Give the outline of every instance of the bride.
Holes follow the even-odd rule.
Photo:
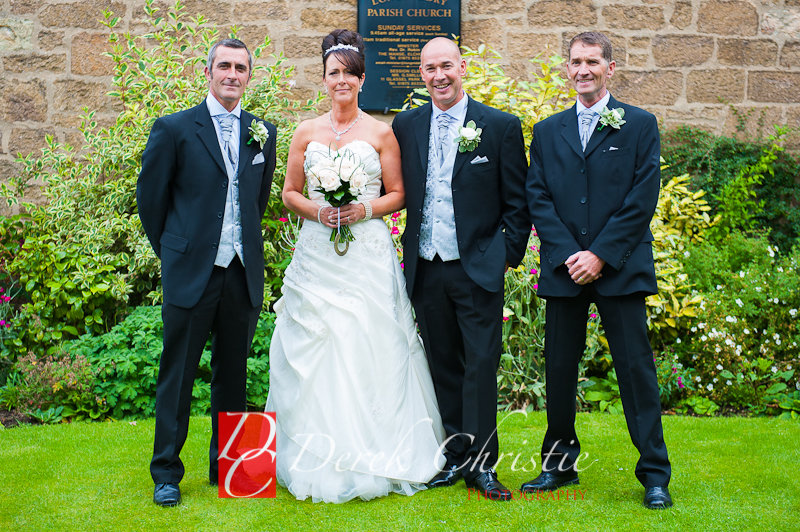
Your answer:
[[[299,124],[290,147],[283,198],[286,207],[305,219],[283,286],[283,296],[276,304],[277,320],[270,351],[270,389],[266,410],[277,412],[277,479],[298,499],[341,503],[359,497],[366,500],[393,492],[409,495],[421,489],[446,463],[440,449],[444,434],[424,351],[417,335],[402,273],[388,229],[381,217],[404,207],[405,198],[402,180],[399,147],[390,127],[360,111],[357,98],[365,79],[362,36],[346,30],[335,30],[322,41],[323,81],[333,107],[330,113]],[[338,156],[358,162],[369,179],[357,201],[337,209],[326,202],[311,169],[315,160]],[[340,225],[349,227],[354,238],[344,256],[335,252],[330,232]],[[308,180],[308,198],[302,194]]]

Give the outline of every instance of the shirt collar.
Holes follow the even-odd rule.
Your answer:
[[[606,91],[606,94],[597,102],[593,105],[590,109],[599,115],[599,111],[603,109],[607,105],[609,101],[611,96],[609,91]],[[578,98],[577,100],[576,110],[578,115],[585,109],[588,109]]]
[[[431,103],[433,111],[431,120],[436,121],[439,115],[445,113],[449,115],[453,121],[457,121],[464,116],[468,101],[468,97],[463,89],[462,90],[463,98],[458,102],[446,111],[439,109],[435,104]]]
[[[229,113],[215,97],[209,92],[206,99],[206,103],[210,114],[212,117],[221,115],[225,115],[229,114]],[[239,101],[234,109],[230,113],[234,115],[238,118],[240,118],[241,110],[241,101]]]

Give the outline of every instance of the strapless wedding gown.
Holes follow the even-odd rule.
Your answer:
[[[404,278],[388,228],[380,217],[350,225],[355,238],[345,256],[338,256],[330,239],[331,229],[311,220],[304,221],[290,266],[286,270],[281,298],[275,305],[277,319],[270,350],[270,387],[266,410],[277,412],[277,481],[299,499],[340,503],[359,497],[366,500],[393,492],[409,495],[421,489],[446,463],[439,447],[445,437],[427,362],[412,316]],[[379,155],[369,143],[358,140],[341,147],[361,160],[369,177],[365,199],[374,199],[380,196],[381,174]],[[305,152],[306,160],[328,153],[329,147],[312,140]],[[309,198],[321,205],[327,205],[321,193],[309,190]]]

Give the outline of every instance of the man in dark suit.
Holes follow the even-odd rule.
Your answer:
[[[274,125],[258,120],[266,128],[255,134],[249,129],[256,117],[240,109],[240,99],[252,75],[253,57],[240,40],[228,39],[216,43],[210,50],[205,73],[209,83],[209,95],[199,106],[155,120],[142,160],[142,167],[137,186],[138,211],[145,231],[162,264],[164,343],[157,384],[154,450],[150,468],[155,485],[154,502],[162,506],[174,506],[180,501],[179,483],[185,472],[179,454],[187,436],[193,383],[202,351],[210,332],[212,339],[212,371],[211,394],[212,435],[209,453],[209,480],[214,485],[218,479],[218,413],[246,410],[246,363],[263,299],[264,268],[261,220],[265,211],[276,161],[276,133]]]
[[[615,365],[627,424],[633,442],[640,453],[635,475],[646,488],[644,503],[648,508],[663,508],[673,505],[667,488],[671,473],[661,422],[659,391],[652,351],[647,334],[645,296],[657,292],[649,226],[656,207],[660,184],[660,145],[657,121],[651,113],[615,100],[605,88],[615,69],[610,41],[603,33],[584,32],[571,40],[568,74],[579,95],[576,105],[535,125],[527,187],[530,212],[541,241],[541,268],[538,295],[547,299],[545,335],[547,410],[548,427],[542,447],[542,474],[522,487],[523,491],[553,490],[578,482],[576,461],[581,451],[575,429],[578,364],[584,351],[588,308],[593,301],[599,311]]]
[[[468,484],[494,500],[509,500],[512,494],[499,482],[493,468],[499,456],[496,429],[496,373],[501,354],[504,272],[509,265],[518,266],[524,255],[531,225],[526,208],[524,182],[527,165],[520,122],[517,118],[474,101],[461,88],[466,65],[456,44],[448,39],[435,38],[422,49],[420,70],[433,103],[397,115],[392,126],[401,148],[402,168],[406,195],[407,223],[404,234],[404,269],[407,287],[421,332],[446,433],[446,468],[428,484],[433,487],[454,485],[462,475]],[[473,120],[481,140],[462,153],[454,140],[465,133],[460,128]]]

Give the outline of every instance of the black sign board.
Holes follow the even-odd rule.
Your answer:
[[[364,39],[366,60],[366,79],[363,93],[359,97],[359,106],[366,110],[385,111],[401,107],[408,94],[415,88],[424,86],[419,71],[420,52],[425,43],[435,37],[449,37],[460,35],[460,20],[461,0],[358,0],[358,30]]]

